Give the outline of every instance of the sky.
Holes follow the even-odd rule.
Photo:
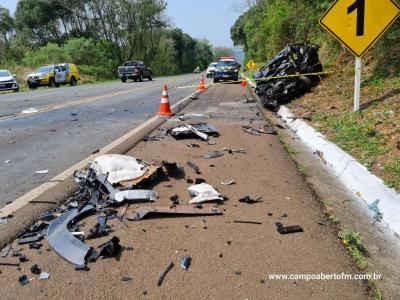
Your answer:
[[[166,13],[170,18],[171,23],[180,28],[185,32],[195,38],[206,38],[215,46],[223,46],[232,47],[233,44],[230,38],[230,29],[240,14],[240,10],[235,8],[240,0],[167,0],[167,9]],[[13,14],[18,0],[0,0],[0,5],[9,9]]]

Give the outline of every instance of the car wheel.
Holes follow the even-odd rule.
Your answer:
[[[126,77],[121,77],[121,81],[124,83],[126,83],[127,79]]]
[[[70,82],[70,86],[77,86],[77,81],[75,77],[72,77]]]
[[[138,78],[136,77],[132,79],[134,80],[132,81],[137,82],[138,80]]]
[[[152,76],[149,76],[148,79],[150,81],[152,81]]]
[[[238,76],[237,78],[236,76],[234,79],[235,82],[238,82],[239,80]]]
[[[49,83],[49,87],[51,88],[55,88],[56,86],[56,84],[53,78],[50,78]]]
[[[138,81],[139,79],[139,82],[143,82],[143,74],[140,74],[139,77]]]
[[[37,89],[37,87],[33,85],[28,85],[29,89],[33,89],[31,90]]]
[[[213,79],[213,83],[218,83],[219,81],[219,79],[215,78]]]
[[[19,92],[19,86],[18,88],[16,88],[12,91],[16,92]]]

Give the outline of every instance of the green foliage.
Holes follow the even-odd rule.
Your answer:
[[[367,267],[367,263],[365,259],[365,254],[368,252],[363,244],[363,240],[361,234],[352,230],[348,229],[344,229],[339,232],[339,236],[342,241],[344,245],[346,245],[349,251],[356,261],[359,267],[363,269]]]
[[[321,114],[315,114],[313,118],[315,122],[317,122],[323,131],[329,131],[329,138],[344,150],[350,152],[354,153],[356,152],[363,162],[371,166],[376,155],[383,154],[387,152],[386,140],[384,135],[375,129],[380,120],[379,117],[362,118],[362,114],[345,112],[339,115],[329,114],[331,113]]]
[[[42,0],[20,0],[17,5],[14,20],[6,9],[0,8],[0,63],[4,64],[6,60],[8,66],[22,64],[27,67],[35,68],[43,64],[70,62],[77,64],[82,73],[101,79],[114,77],[118,66],[127,60],[141,60],[151,67],[156,75],[165,75],[191,72],[198,66],[204,70],[212,60],[212,48],[208,41],[194,39],[179,29],[170,27],[164,14],[166,6],[166,0],[116,0],[112,1],[104,0],[56,0],[52,1]]]
[[[233,56],[233,50],[232,48],[224,47],[214,47],[213,52],[214,60],[217,61],[220,57],[227,56]]]

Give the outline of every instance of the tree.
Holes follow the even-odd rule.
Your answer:
[[[218,60],[220,57],[227,56],[232,56],[234,55],[233,50],[232,48],[226,47],[214,47],[213,52],[214,56],[214,60]]]

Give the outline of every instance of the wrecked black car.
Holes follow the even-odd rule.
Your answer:
[[[257,82],[257,86],[255,91],[264,107],[275,110],[282,104],[287,102],[297,97],[304,95],[311,87],[313,83],[319,80],[319,75],[295,76],[290,75],[317,73],[323,71],[323,67],[319,59],[318,53],[319,47],[314,44],[306,43],[300,44],[288,45],[267,64],[262,67],[254,76]],[[279,77],[277,78],[268,78],[270,77]]]

